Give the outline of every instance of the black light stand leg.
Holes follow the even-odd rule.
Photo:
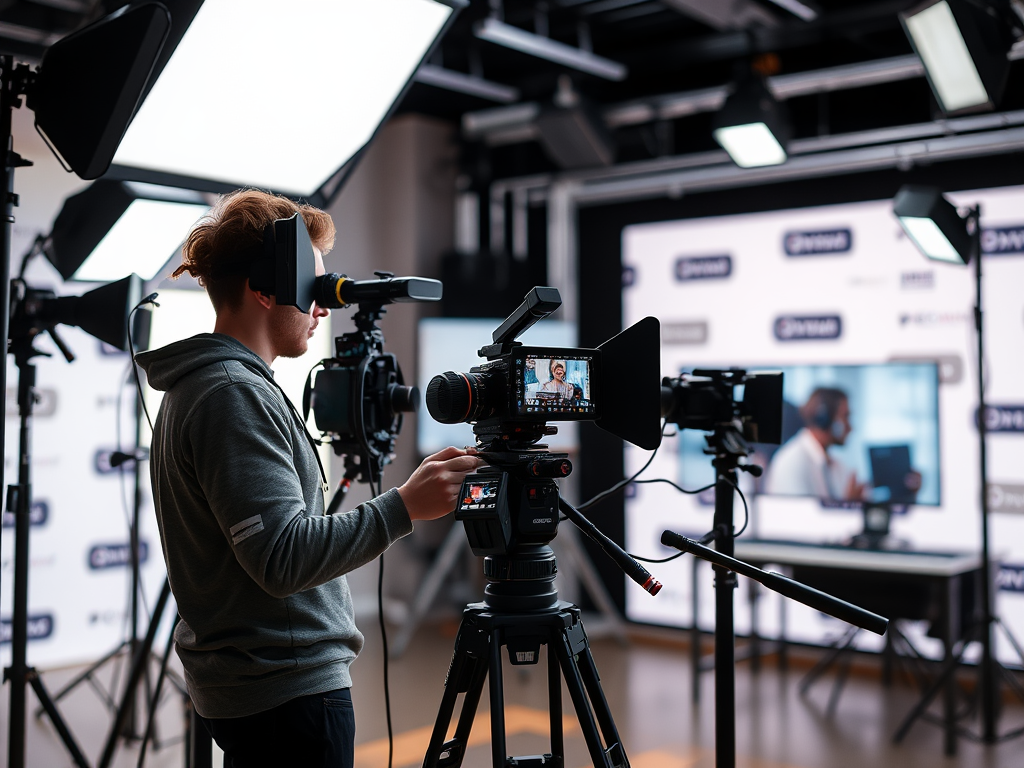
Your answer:
[[[31,417],[35,396],[36,369],[29,361],[36,353],[28,339],[14,341],[12,348],[19,370],[18,397],[20,420],[19,443],[19,484],[9,487],[8,508],[15,511],[15,551],[12,624],[12,649],[11,666],[5,670],[5,679],[11,683],[8,764],[9,768],[23,768],[25,764],[26,685],[31,684],[43,707],[75,762],[81,768],[89,768],[85,758],[44,687],[35,670],[27,665],[28,588],[31,496]]]
[[[734,768],[736,763],[735,722],[735,655],[734,592],[737,585],[736,575],[728,569],[714,565],[716,610],[715,631],[715,693],[716,768]],[[716,551],[730,557],[734,555],[733,508],[736,476],[737,456],[719,448],[712,463],[716,470],[715,505],[714,523]]]
[[[160,670],[149,706],[146,727],[142,738],[137,766],[141,768],[144,764],[148,744],[153,736],[155,724],[155,715],[166,676],[170,655],[173,651],[174,637],[174,631],[180,619],[176,617],[171,628],[163,657],[161,661]]]
[[[133,656],[130,672],[126,684],[125,691],[132,691],[138,685],[146,671],[156,633],[164,610],[171,594],[168,582],[166,578],[153,611],[153,616],[139,652]],[[112,760],[117,747],[117,743],[134,710],[134,696],[126,695],[118,710],[97,768],[108,768]]]

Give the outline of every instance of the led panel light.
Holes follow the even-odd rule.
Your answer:
[[[736,164],[744,168],[777,165],[786,161],[788,154],[764,122],[719,128],[713,132],[714,138],[725,149]]]
[[[232,187],[247,185],[310,198],[369,142],[407,86],[423,59],[464,0],[289,0],[204,0],[195,12],[196,0],[167,0],[174,19],[192,9],[195,14],[128,129],[114,160],[116,165],[164,175],[163,181],[185,185],[180,177],[208,180]]]
[[[930,259],[963,264],[969,262],[971,257],[971,236],[968,232],[966,223],[954,207],[936,188],[916,185],[904,185],[894,199],[893,210],[905,232],[920,252]]]
[[[953,114],[994,108],[1002,92],[1009,69],[1006,53],[1008,47],[998,20],[973,4],[957,0],[930,0],[899,16],[905,31],[924,66],[927,78],[943,111]]]
[[[905,231],[918,249],[928,258],[956,263],[963,263],[963,259],[931,218],[901,217],[899,220]]]
[[[744,168],[778,165],[787,160],[786,146],[790,131],[789,122],[784,109],[775,98],[763,80],[752,75],[741,80],[712,120],[712,133],[717,142],[726,150],[737,165]]]
[[[210,209],[200,193],[140,183],[101,180],[66,201],[54,224],[47,255],[66,280],[89,281],[110,281],[134,272],[146,281],[153,279],[172,256],[193,224]]]

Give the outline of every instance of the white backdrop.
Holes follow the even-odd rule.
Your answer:
[[[916,506],[893,520],[893,534],[918,549],[959,550],[980,548],[978,441],[974,421],[977,402],[973,268],[929,262],[916,251],[893,218],[891,199],[828,207],[636,225],[623,231],[624,294],[623,327],[651,314],[662,321],[662,372],[671,376],[694,367],[775,366],[806,363],[857,364],[932,358],[940,362],[941,507]],[[1024,354],[1024,188],[1014,187],[949,195],[958,206],[981,202],[983,220],[985,337],[990,434],[988,444],[992,550],[1002,558],[997,609],[1018,637],[1024,636]],[[671,553],[658,543],[663,529],[699,535],[711,529],[713,507],[661,484],[640,485],[626,503],[627,548],[633,553],[660,558]],[[758,496],[750,536],[835,543],[857,532],[862,524],[859,511],[824,509],[816,500]],[[666,586],[655,599],[628,583],[627,614],[633,620],[675,626],[691,626],[691,561],[686,557],[651,569]],[[839,623],[794,603],[789,606],[789,637],[816,643],[840,628]],[[678,477],[678,438],[666,438],[646,477]],[[700,569],[701,628],[715,626],[710,567]],[[777,630],[777,596],[767,594],[760,628],[770,636]],[[737,592],[737,630],[750,630],[744,589]],[[637,471],[650,454],[628,446],[626,472]],[[1000,656],[1014,658],[1001,642]],[[743,512],[737,499],[737,521]]]

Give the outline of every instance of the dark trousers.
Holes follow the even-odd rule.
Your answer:
[[[349,688],[332,691],[300,697],[270,710],[246,717],[226,719],[199,719],[223,751],[225,768],[281,768],[285,766],[302,766],[306,768],[352,768],[354,759],[355,718]]]

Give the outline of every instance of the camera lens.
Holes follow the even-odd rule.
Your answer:
[[[434,377],[428,385],[426,392],[426,406],[432,418],[441,423],[452,424],[469,421],[474,421],[488,414],[492,409],[487,397],[487,382],[489,377],[485,374],[464,373],[449,371]]]
[[[410,412],[414,413],[418,411],[420,403],[420,395],[418,387],[413,386],[393,385],[389,387],[388,393],[391,409],[394,413],[405,412]]]

